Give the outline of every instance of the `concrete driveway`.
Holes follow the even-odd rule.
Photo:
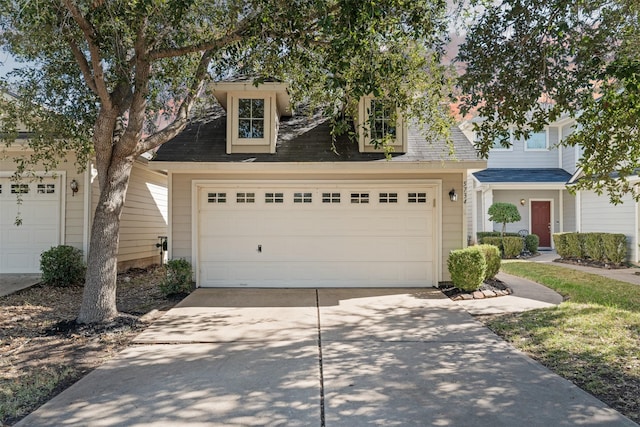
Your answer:
[[[199,289],[137,337],[136,343],[23,420],[19,426],[313,426],[518,426],[632,426],[636,425],[600,401],[521,354],[473,319],[467,312],[433,289],[271,290],[234,289]]]
[[[0,273],[0,297],[3,296],[8,295],[19,290],[27,288],[40,282],[41,278],[41,274],[22,274]]]

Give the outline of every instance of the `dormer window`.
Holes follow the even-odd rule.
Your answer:
[[[265,99],[240,98],[238,101],[238,138],[243,139],[264,139],[265,121]]]
[[[406,127],[402,119],[391,102],[371,97],[363,97],[360,101],[357,125],[359,132],[359,144],[360,152],[383,152],[385,148],[383,144],[387,144],[391,151],[396,152],[406,152],[407,143],[406,138]]]
[[[226,150],[227,154],[240,153],[275,153],[279,126],[281,116],[292,116],[289,97],[286,85],[278,82],[265,82],[256,86],[249,80],[241,80],[216,83],[212,85],[213,94],[227,113],[227,133]]]

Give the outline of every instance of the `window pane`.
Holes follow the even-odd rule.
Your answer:
[[[264,99],[253,99],[251,100],[252,106],[252,118],[264,118]]]
[[[264,124],[263,120],[252,120],[252,127],[251,138],[264,138]]]
[[[388,135],[395,137],[396,133],[394,120],[391,119],[392,115],[391,106],[381,101],[372,100],[371,103],[369,119],[372,139],[381,139]]]
[[[240,119],[238,123],[238,137],[241,138],[251,138],[251,120],[249,119]]]
[[[537,133],[532,133],[529,138],[526,142],[527,149],[547,149],[546,136],[546,132],[539,132]]]
[[[239,99],[239,111],[238,109],[239,118],[251,118],[251,99]]]

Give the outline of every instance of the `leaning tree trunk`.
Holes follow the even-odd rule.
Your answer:
[[[124,205],[130,175],[133,164],[133,157],[122,159],[113,159],[102,182],[99,200],[93,220],[87,264],[87,272],[81,308],[77,319],[77,323],[102,323],[113,319],[118,314],[116,302],[117,256],[119,241],[120,216]]]

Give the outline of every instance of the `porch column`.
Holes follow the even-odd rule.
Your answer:
[[[483,227],[483,231],[493,231],[493,221],[490,221],[488,211],[489,207],[493,204],[493,191],[490,187],[482,193],[483,198],[482,209]]]

